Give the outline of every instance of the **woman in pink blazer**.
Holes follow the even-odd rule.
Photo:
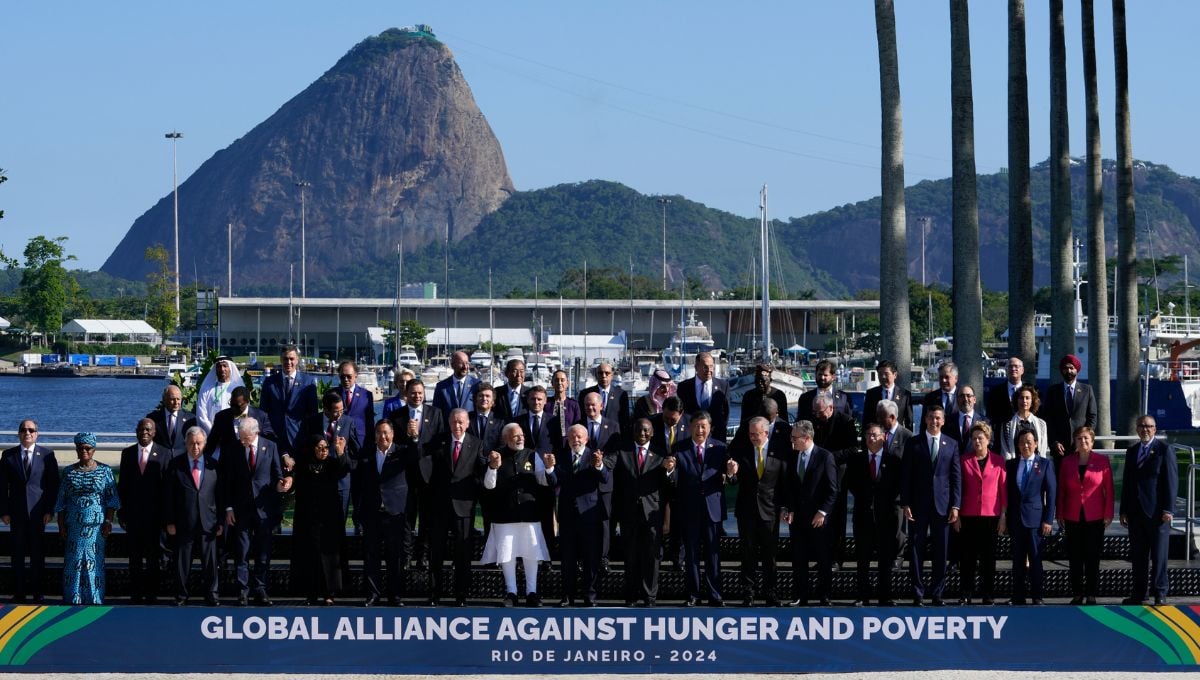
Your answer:
[[[959,533],[961,581],[960,604],[972,604],[974,595],[978,592],[984,605],[993,605],[995,565],[995,552],[999,519],[1006,502],[1006,474],[1004,457],[988,449],[993,434],[990,425],[977,421],[970,429],[970,447],[961,454],[962,489],[959,518],[954,527]],[[975,577],[977,564],[980,578],[977,591]]]
[[[1104,532],[1114,517],[1114,482],[1109,458],[1092,450],[1095,432],[1087,426],[1081,426],[1073,432],[1074,452],[1064,458],[1060,471],[1057,495],[1057,516],[1065,531],[1069,563],[1070,582],[1073,595],[1072,605],[1095,604],[1098,593],[1099,570]]]

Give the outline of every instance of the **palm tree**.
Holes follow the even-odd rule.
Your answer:
[[[977,393],[982,392],[982,324],[979,258],[979,230],[973,126],[973,105],[968,10],[968,0],[950,0],[951,57],[952,151],[952,177],[953,195],[952,206],[954,345],[955,361],[958,365],[960,383],[972,386]]]
[[[1088,276],[1089,358],[1088,367],[1091,384],[1099,404],[1110,404],[1108,309],[1107,275],[1102,185],[1102,164],[1093,0],[1081,0],[1081,17],[1085,91],[1087,158],[1087,183],[1086,192]],[[1110,408],[1099,409],[1096,432],[1101,435],[1111,434]]]
[[[1067,97],[1066,54],[1063,9],[1063,0],[1050,0],[1051,16],[1050,45],[1050,131],[1051,151],[1050,156],[1051,250],[1051,310],[1052,314],[1051,361],[1056,362],[1074,351],[1075,331],[1072,272],[1073,266],[1070,179],[1069,127]],[[1050,373],[1052,383],[1061,382],[1061,376],[1053,369]]]
[[[1034,332],[1033,271],[1033,250],[1030,184],[1028,84],[1026,58],[1025,14],[1024,0],[1009,0],[1008,15],[1008,50],[1009,54],[1008,97],[1009,261],[1009,296],[1008,301],[1009,355],[1022,358],[1031,375],[1036,375],[1036,349]]]
[[[1117,158],[1116,180],[1117,226],[1118,234],[1116,286],[1118,293],[1114,302],[1118,321],[1117,332],[1116,429],[1121,434],[1133,434],[1136,418],[1139,412],[1138,365],[1139,339],[1137,313],[1136,246],[1136,226],[1130,118],[1125,0],[1113,0],[1114,65],[1115,75],[1115,111]]]
[[[901,377],[909,374],[911,359],[911,341],[907,275],[907,243],[904,187],[903,135],[894,8],[892,0],[876,0],[875,5],[880,78],[882,152],[881,157],[881,188],[882,200],[881,215],[880,302],[882,355],[893,360]]]

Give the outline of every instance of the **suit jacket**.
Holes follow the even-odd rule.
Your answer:
[[[469,374],[463,378],[463,387],[460,401],[454,388],[454,376],[443,379],[435,385],[433,406],[442,412],[443,418],[448,418],[450,411],[456,408],[462,408],[470,412],[474,412],[474,395],[479,383],[479,378]]]
[[[492,449],[484,450],[481,440],[469,433],[464,434],[457,463],[453,459],[453,438],[448,435],[442,439],[443,446],[432,455],[433,471],[431,486],[434,498],[438,499],[437,512],[450,512],[459,518],[474,518],[476,505],[482,489],[482,478],[486,462],[486,454]]]
[[[377,465],[376,451],[367,451],[351,461],[351,494],[357,516],[363,523],[385,515],[392,516],[403,515],[406,511],[409,487],[409,470],[414,467],[416,450],[393,445],[386,454],[381,471]]]
[[[677,442],[672,453],[677,459],[676,471],[677,501],[681,510],[681,518],[684,522],[701,521],[720,523],[724,516],[723,504],[726,464],[729,459],[727,448],[723,441],[710,437],[704,444],[703,464],[696,460],[696,445],[689,437]]]
[[[814,431],[813,441],[815,445],[830,452],[838,465],[845,465],[849,456],[858,449],[858,437],[853,419],[840,412],[835,410],[829,420],[824,421],[813,419]]]
[[[900,500],[902,506],[910,507],[915,518],[928,518],[934,513],[941,516],[947,516],[952,508],[959,508],[961,501],[961,463],[958,448],[953,439],[941,432],[940,436],[937,462],[932,461],[927,434],[914,435],[907,442],[901,470],[901,481]]]
[[[789,442],[782,441],[777,437],[769,439],[765,444],[764,468],[761,480],[758,475],[756,448],[748,437],[740,438],[740,430],[729,450],[739,466],[738,485],[735,513],[739,519],[755,521],[777,521],[779,516],[779,508],[787,504],[788,477],[794,455]]]
[[[911,431],[913,427],[912,395],[910,391],[896,384],[893,388],[892,400],[897,403],[898,422],[902,426]],[[876,422],[876,407],[882,399],[883,390],[882,386],[876,386],[867,390],[865,398],[863,424]]]
[[[240,444],[235,426],[242,416],[231,407],[219,411],[214,418],[204,449],[205,456],[213,456],[218,449],[239,448]],[[260,437],[275,441],[275,434],[271,427],[267,414],[254,406],[249,406],[247,410],[247,416],[255,418],[260,424]]]
[[[970,440],[969,429],[964,432],[962,428],[963,420],[963,414],[960,412],[953,420],[945,423],[942,431],[955,440],[959,447],[959,451],[965,451],[972,448]],[[982,422],[991,425],[990,421],[977,410],[972,415],[970,426],[971,428],[977,423]]]
[[[1035,454],[1032,458],[1030,478],[1020,481],[1018,469],[1024,465],[1024,460],[1019,457],[1006,461],[1007,491],[1007,523],[1012,527],[1036,528],[1043,524],[1052,524],[1054,520],[1056,499],[1056,482],[1053,465],[1049,459]]]
[[[671,454],[673,448],[670,444],[668,433],[662,414],[654,414],[650,419],[654,433],[650,443],[651,450],[661,456],[667,456]],[[673,427],[675,444],[687,440],[689,436],[689,418],[686,414],[682,414],[680,419]]]
[[[1081,508],[1086,522],[1114,518],[1115,495],[1113,474],[1110,461],[1106,455],[1093,451],[1089,456],[1085,472],[1082,481],[1078,473],[1079,457],[1075,452],[1065,457],[1060,468],[1061,477],[1058,482],[1057,515],[1060,521],[1079,521]]]
[[[639,468],[636,446],[632,443],[628,449],[619,451],[614,455],[613,486],[615,514],[621,521],[623,526],[648,525],[661,527],[663,510],[675,485],[675,474],[667,475],[664,466],[665,456],[649,445],[643,466]]]
[[[631,411],[629,394],[613,382],[609,387],[609,396],[606,403],[602,401],[603,409],[601,413],[603,417],[608,418],[618,423],[622,432],[627,432],[629,428]],[[581,406],[586,395],[593,392],[600,393],[599,385],[594,385],[579,392],[577,400]]]
[[[167,449],[174,455],[184,453],[186,449],[185,435],[187,430],[196,424],[195,416],[192,412],[180,409],[176,417],[175,429],[167,428],[167,415],[165,409],[159,408],[145,415],[155,423],[155,431],[154,442]]]
[[[760,411],[764,398],[761,388],[756,387],[749,390],[743,395],[740,418],[740,427],[744,427],[753,417],[761,415]],[[775,401],[779,408],[778,417],[786,421],[788,417],[788,404],[786,396],[782,391],[776,388],[771,388],[767,397]]]
[[[902,461],[902,454],[886,448],[880,448],[879,471],[873,479],[871,473],[869,451],[864,448],[854,452],[850,457],[845,475],[843,480],[849,492],[855,496],[853,516],[855,522],[869,521],[877,521],[887,514],[895,515],[899,509],[898,503]]]
[[[359,450],[371,450],[374,446],[375,411],[373,393],[356,384],[353,389],[353,395],[349,401],[349,405],[344,408],[343,418],[349,418],[355,423],[357,444]],[[339,386],[336,391],[343,397],[343,404],[347,404],[347,397],[345,389]]]
[[[485,454],[498,449],[502,445],[500,441],[503,428],[508,421],[501,418],[496,410],[492,410],[485,416],[477,412],[470,415],[468,430],[469,433],[480,440]],[[482,418],[482,427],[480,421]]]
[[[1163,441],[1152,440],[1147,458],[1139,465],[1137,461],[1141,444],[1136,444],[1126,449],[1120,515],[1149,519],[1158,519],[1164,512],[1175,513],[1174,504],[1178,488],[1178,466],[1175,457]]]
[[[188,536],[198,531],[208,534],[214,533],[223,519],[220,476],[217,462],[206,456],[202,456],[203,468],[200,489],[196,488],[191,471],[191,461],[188,455],[179,455],[171,458],[167,465],[163,487],[163,507],[162,520],[164,525],[174,525],[178,535]]]
[[[691,417],[701,410],[707,410],[712,419],[711,437],[723,443],[727,442],[727,427],[730,414],[729,389],[727,381],[719,378],[712,378],[712,392],[709,407],[705,409],[701,408],[697,395],[698,380],[694,376],[680,383],[677,390],[677,395],[681,400],[685,414]]]
[[[928,393],[922,398],[923,413],[928,413],[928,409],[935,404],[943,405],[943,391],[939,388]],[[948,423],[959,415],[959,408],[957,404],[957,398],[958,392],[957,387],[949,400],[949,404],[945,407],[945,422]],[[920,425],[920,433],[924,435],[926,428],[923,416]]]
[[[606,453],[612,453],[622,448],[621,428],[617,421],[604,416],[602,416],[598,427],[598,439],[592,440],[591,432],[593,423],[585,419],[581,419],[578,423],[588,429],[589,434],[588,447],[601,450]]]
[[[362,449],[358,446],[357,425],[354,421],[344,416],[336,421],[333,430],[333,438],[328,437],[325,416],[323,412],[318,412],[307,417],[302,424],[295,441],[296,447],[293,453],[297,460],[301,460],[307,452],[302,451],[302,447],[309,438],[316,436],[325,437],[330,446],[330,455],[335,457],[334,438],[343,437],[346,441],[346,455],[354,459]]]
[[[795,525],[799,534],[799,527],[809,527],[812,518],[818,511],[827,515],[832,512],[838,493],[838,483],[837,466],[832,453],[818,446],[814,446],[805,467],[803,480],[800,479],[800,452],[796,452],[795,462],[789,475],[790,491],[784,507],[795,514]]]
[[[1003,383],[994,386],[985,393],[984,402],[984,411],[992,423],[1004,423],[1012,418],[1014,411],[1008,388],[1009,383],[1006,379]]]
[[[276,441],[282,453],[292,453],[298,445],[297,438],[305,419],[319,410],[315,377],[303,371],[297,371],[290,392],[286,388],[284,377],[281,371],[275,370],[263,382],[260,392],[259,407],[267,414],[270,427],[276,434]]]
[[[526,409],[526,401],[528,389],[523,383],[515,390],[507,384],[495,389],[495,402],[493,410],[500,422],[507,422]],[[515,412],[511,404],[511,397],[514,392],[518,395],[518,403]]]
[[[576,526],[582,523],[597,523],[609,518],[613,488],[612,459],[604,460],[599,471],[588,462],[597,449],[589,446],[584,448],[578,468],[573,464],[571,451],[567,450],[557,457],[555,469],[547,472],[547,482],[549,486],[556,488],[558,497],[558,517],[560,524],[566,527]]]
[[[57,500],[60,480],[59,467],[53,450],[35,443],[34,454],[30,460],[30,473],[26,476],[22,458],[22,448],[18,446],[5,450],[0,456],[0,515],[8,515],[13,523],[21,523],[53,513]]]
[[[973,450],[965,449],[961,455],[960,466],[962,474],[962,495],[960,514],[964,516],[977,517],[998,517],[1007,504],[1007,500],[1005,459],[1001,455],[989,451],[985,467],[982,474]]]
[[[282,467],[280,455],[274,443],[260,436],[257,441],[254,469],[250,468],[247,448],[241,445],[223,450],[218,463],[218,469],[223,491],[221,495],[226,509],[232,509],[238,522],[245,522],[248,517],[255,516],[259,522],[273,523],[278,520],[281,514],[280,494],[275,490],[275,485],[282,477]]]
[[[541,454],[555,451],[557,443],[560,439],[559,428],[552,433],[550,427],[551,418],[552,414],[543,409],[537,430],[533,430],[532,425],[533,415],[527,411],[520,414],[512,421],[519,424],[525,437],[525,447]]]
[[[1072,434],[1075,428],[1085,425],[1094,428],[1097,421],[1097,402],[1091,386],[1077,381],[1073,402],[1073,409],[1068,413],[1065,395],[1065,385],[1061,383],[1049,386],[1046,398],[1038,412],[1039,417],[1046,421],[1052,450],[1057,456],[1057,451],[1053,444],[1060,442],[1067,453],[1072,452],[1074,447]]]
[[[395,434],[394,445],[401,450],[405,458],[415,464],[414,475],[407,479],[408,485],[429,485],[433,479],[435,453],[444,443],[447,434],[443,412],[425,403],[420,410],[421,425],[416,440],[407,435],[408,424],[411,417],[411,408],[402,409],[391,414]]]
[[[891,435],[891,441],[885,445],[888,452],[901,460],[904,455],[905,447],[909,439],[913,436],[913,432],[898,424],[895,433]],[[885,437],[890,433],[885,432]]]
[[[163,509],[163,492],[167,467],[172,455],[170,450],[158,444],[151,442],[144,473],[139,465],[140,447],[137,443],[121,450],[117,488],[120,504],[116,514],[120,523],[128,529],[157,530],[161,528],[160,516]]]
[[[818,391],[816,388],[803,393],[798,400],[797,420],[814,420],[813,411],[813,404]],[[848,395],[843,390],[833,389],[832,394],[835,413],[841,413],[853,420],[852,406]]]

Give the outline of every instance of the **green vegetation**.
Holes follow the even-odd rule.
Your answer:
[[[146,321],[159,332],[165,339],[179,323],[174,303],[174,288],[175,282],[174,273],[171,269],[168,251],[162,244],[156,244],[146,249],[145,259],[152,264],[153,268],[147,275],[148,285],[146,311]]]

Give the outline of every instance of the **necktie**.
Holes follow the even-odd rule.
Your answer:
[[[644,469],[645,455],[645,446],[638,446],[638,466],[640,472]]]
[[[25,449],[23,457],[23,465],[26,477],[28,478],[31,473],[31,454],[29,449]]]
[[[249,448],[249,466],[251,470],[254,470],[256,465],[255,446],[251,445],[247,448]]]
[[[199,461],[194,459],[192,462],[192,478],[196,489],[200,489],[201,481],[201,474],[199,466]]]
[[[456,466],[458,462],[460,454],[461,446],[461,442],[455,440],[452,455],[452,464]]]
[[[481,415],[477,417],[476,432],[476,436],[482,435],[485,429],[486,425],[486,416]]]
[[[456,381],[456,400],[455,407],[461,407],[462,403],[462,395],[463,381]]]
[[[930,444],[931,455],[931,459],[935,464],[938,457],[939,441],[939,437],[933,437]]]
[[[591,426],[590,441],[594,442],[598,441],[598,430],[599,428],[597,422],[591,422]]]
[[[345,390],[345,406],[347,411],[349,411],[351,404],[353,392],[353,388]]]
[[[672,448],[675,442],[675,433],[676,431],[674,426],[669,427],[669,447]]]
[[[703,382],[701,407],[705,409],[709,408],[711,401],[711,388],[709,382]]]
[[[148,458],[148,449],[144,448],[141,448],[139,458],[139,466],[140,472],[144,474]]]
[[[582,465],[582,452],[580,451],[573,452],[572,465],[574,470],[577,471],[581,469]]]
[[[510,412],[515,415],[519,410],[520,396],[519,389],[514,388],[510,388],[510,392],[509,396],[510,400]]]
[[[606,411],[607,406],[608,394],[608,390],[601,390],[602,404],[602,411]]]
[[[285,376],[285,397],[289,402],[294,384],[294,378],[291,376]]]
[[[1025,459],[1023,467],[1023,477],[1021,481],[1021,488],[1024,489],[1028,483],[1031,476],[1031,459]]]
[[[416,422],[418,435],[420,434],[422,422],[421,421],[421,414],[419,409],[412,409],[410,418]]]
[[[540,430],[540,422],[541,416],[538,414],[533,416],[533,425],[532,430],[535,436]]]
[[[326,432],[326,439],[331,442],[333,441],[336,428],[336,420],[330,420],[329,425]]]
[[[943,391],[943,406],[944,410],[949,410],[950,399],[949,398],[949,394]]]
[[[1066,407],[1069,416],[1073,412],[1074,408],[1074,401],[1073,397],[1074,387],[1069,384],[1066,389]]]
[[[967,437],[969,433],[970,423],[970,416],[964,413],[961,429],[961,434],[963,438]]]
[[[763,476],[765,468],[765,460],[763,454],[763,450],[761,446],[756,446],[757,477],[761,480]]]
[[[703,453],[703,445],[696,445],[696,458],[698,465],[702,467],[704,462]]]
[[[807,463],[807,452],[801,453],[799,463],[797,469],[798,476],[800,481],[803,482],[805,475]]]
[[[893,432],[889,431],[886,436],[885,441],[885,448],[890,448],[893,436]]]
[[[1137,465],[1141,466],[1148,457],[1149,448],[1149,444],[1142,444],[1137,460]]]
[[[174,413],[168,411],[167,416],[167,430],[169,442],[173,445],[175,440],[176,430],[176,417]]]
[[[876,463],[877,453],[871,453],[870,458],[870,477],[874,482],[877,478],[877,467]]]

